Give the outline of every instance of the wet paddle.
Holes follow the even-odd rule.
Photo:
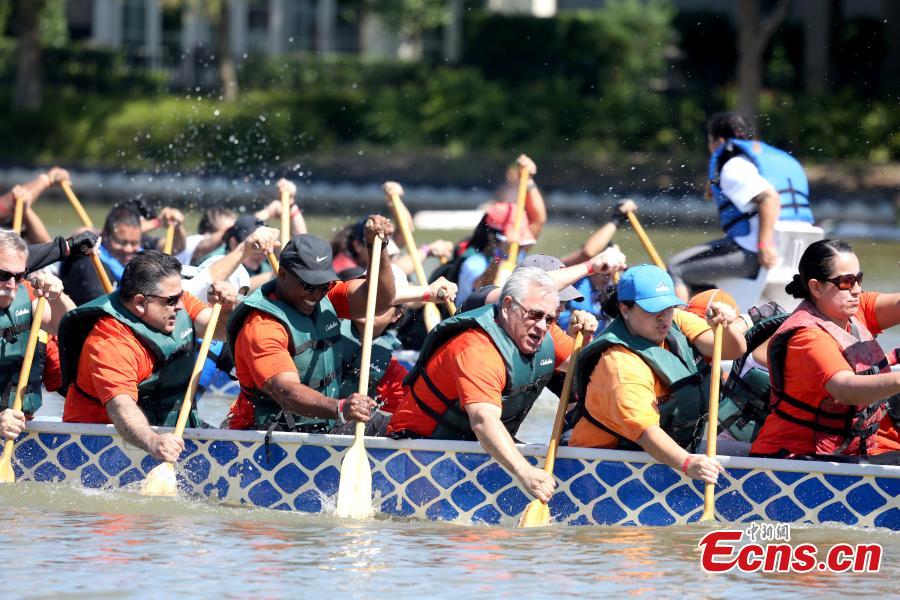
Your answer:
[[[164,254],[171,255],[174,246],[175,224],[171,222],[167,227],[163,251]]]
[[[103,287],[104,291],[108,294],[113,291],[113,286],[99,257],[97,254],[91,254],[91,260],[95,271]]]
[[[24,389],[27,387],[44,312],[46,305],[46,297],[40,296],[32,317],[32,321],[23,361],[20,371],[13,404],[11,408],[15,411],[22,411]],[[0,456],[0,483],[16,483],[15,474],[11,464],[14,445],[14,440],[5,440],[2,453]]]
[[[281,247],[284,248],[290,239],[290,196],[289,191],[285,190],[281,192],[280,200],[281,202],[281,228],[280,235]]]
[[[519,167],[519,179],[516,208],[513,226],[513,231],[519,235],[522,218],[524,212],[529,174],[526,167]],[[502,288],[508,278],[518,264],[519,242],[512,242],[509,247],[509,252],[505,261],[501,263],[497,270],[494,281],[494,285]]]
[[[416,277],[420,286],[427,286],[428,282],[423,269],[414,238],[406,218],[408,212],[398,194],[386,194],[388,205],[401,232],[406,247],[413,264]],[[431,331],[441,320],[440,312],[433,303],[426,303],[423,307],[423,314],[426,330]]]
[[[212,337],[217,325],[221,310],[221,303],[215,303],[212,308],[212,313],[206,328],[206,332],[197,356],[192,374],[179,413],[174,432],[176,436],[182,437],[189,417],[200,376],[204,367]],[[152,469],[142,483],[141,494],[148,496],[175,496],[177,492],[177,485],[173,463],[163,462]]]
[[[649,256],[656,266],[662,269],[666,268],[663,262],[642,226],[634,212],[629,211],[627,214],[628,219],[639,239]]]
[[[569,359],[570,363],[565,376],[563,388],[556,414],[544,466],[544,471],[552,476],[557,452],[567,409],[569,402],[577,361],[583,342],[583,334],[579,331],[576,335],[573,351]],[[538,527],[548,525],[550,520],[549,505],[538,499],[534,499],[527,506],[519,521],[519,527]]]
[[[271,268],[276,276],[277,276],[279,265],[278,259],[277,259],[272,251],[268,251],[266,254],[267,259]]]
[[[721,360],[723,337],[723,325],[718,323],[714,329],[714,344],[711,365],[711,378],[709,396],[707,445],[706,455],[710,458],[715,458],[717,449],[716,438],[717,439],[719,394],[721,378]],[[702,515],[700,519],[701,522],[715,520],[715,509],[714,504],[715,484],[707,483],[704,489],[704,506]]]
[[[69,181],[61,181],[60,184],[64,192],[81,220],[83,225],[88,228],[93,228],[93,223],[80,202],[72,190],[71,186]]]
[[[353,442],[346,452],[341,465],[339,486],[336,505],[336,515],[342,518],[365,519],[371,517],[373,512],[372,503],[372,475],[364,442],[365,423],[356,421]],[[368,275],[368,290],[365,319],[362,342],[358,392],[363,395],[368,394],[372,342],[378,279],[380,266],[382,237],[376,236],[372,247]]]
[[[12,230],[17,233],[21,233],[24,211],[24,198],[18,193],[16,193],[16,187],[13,191],[14,201],[14,212],[12,226]]]

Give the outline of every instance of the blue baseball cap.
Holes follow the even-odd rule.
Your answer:
[[[653,265],[645,264],[632,267],[623,272],[617,286],[617,297],[619,301],[633,301],[644,310],[651,313],[657,313],[670,307],[687,305],[687,304],[675,295],[673,280],[665,271]]]

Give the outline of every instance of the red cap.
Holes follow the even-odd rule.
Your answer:
[[[490,228],[505,236],[512,231],[514,225],[516,204],[506,202],[494,202],[486,209],[486,219],[485,224]],[[536,240],[531,233],[527,214],[523,212],[520,223],[520,239],[519,244],[522,246],[535,244]]]

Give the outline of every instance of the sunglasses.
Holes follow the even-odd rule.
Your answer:
[[[185,291],[182,291],[176,294],[169,296],[164,296],[149,294],[145,294],[146,297],[151,298],[155,298],[163,301],[163,305],[164,304],[169,307],[175,307],[181,299]]]
[[[511,298],[512,302],[520,308],[522,309],[527,321],[534,322],[545,320],[548,326],[553,325],[558,319],[558,317],[554,315],[548,314],[542,311],[534,309],[529,309],[516,300]]]
[[[845,274],[833,278],[823,280],[833,284],[840,290],[845,291],[853,290],[852,289],[858,282],[861,287],[862,285],[864,273],[861,271],[856,274]]]
[[[305,292],[310,294],[315,292],[326,293],[326,294],[335,286],[336,282],[333,281],[322,284],[315,285],[307,283],[301,280],[299,280]]]
[[[12,278],[17,284],[22,282],[26,277],[28,271],[24,271],[19,273],[14,273],[0,268],[0,282],[5,282]]]

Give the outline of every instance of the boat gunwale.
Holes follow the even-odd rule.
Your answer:
[[[900,478],[900,466],[844,463],[817,461],[778,459],[717,455],[718,459],[726,468],[811,473],[837,475]],[[488,454],[478,442],[418,439],[397,440],[383,437],[365,437],[366,448],[391,450],[402,449],[431,452],[454,452]],[[661,464],[644,452],[586,448],[560,447],[556,457],[566,459]],[[89,435],[107,435],[121,438],[113,425],[57,422],[49,421],[30,421],[25,432],[52,434]],[[185,429],[183,438],[194,440],[215,440],[252,443],[265,443],[267,435],[265,431],[214,429]],[[269,438],[271,442],[278,443],[337,447],[348,446],[352,443],[353,436],[286,432],[272,432]],[[546,444],[516,444],[522,455],[543,458],[547,450]],[[174,428],[154,427],[158,432],[171,432]]]

